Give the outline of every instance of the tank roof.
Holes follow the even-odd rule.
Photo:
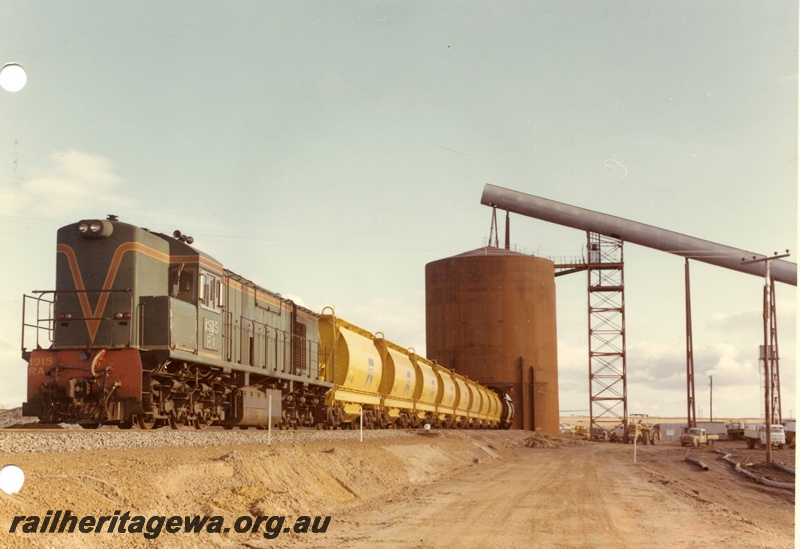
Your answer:
[[[453,256],[447,259],[484,256],[505,257],[526,257],[534,259],[544,259],[542,258],[538,258],[534,256],[503,248],[489,246],[485,246],[477,249]]]

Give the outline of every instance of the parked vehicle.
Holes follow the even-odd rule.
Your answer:
[[[796,420],[784,421],[786,444],[790,446],[791,448],[795,448],[796,434]]]
[[[744,440],[744,432],[746,424],[744,421],[738,421],[734,420],[726,423],[726,429],[728,436],[728,440]]]
[[[628,424],[628,443],[647,444],[654,445],[658,443],[661,437],[660,432],[657,428],[654,428],[652,424],[643,422],[640,418],[636,423],[632,422]]]
[[[714,442],[719,440],[719,435],[709,435],[705,429],[701,428],[689,428],[680,438],[680,442],[682,446],[692,445],[692,446],[697,447],[704,443],[708,446],[712,446]]]
[[[766,424],[759,425],[749,425],[745,428],[744,437],[747,443],[749,449],[754,449],[757,443],[761,449],[766,447]],[[786,444],[785,431],[783,426],[779,424],[770,424],[770,434],[771,444],[781,449]]]

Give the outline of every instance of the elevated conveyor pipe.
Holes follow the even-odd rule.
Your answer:
[[[482,204],[573,228],[596,233],[703,262],[761,277],[765,277],[765,266],[761,263],[743,264],[742,259],[761,259],[767,256],[693,237],[645,224],[492,185],[486,184],[481,199]],[[777,259],[771,262],[770,273],[773,280],[795,286],[797,285],[797,264]]]

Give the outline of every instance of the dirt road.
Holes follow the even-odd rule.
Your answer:
[[[582,547],[657,547],[793,547],[794,497],[776,490],[759,488],[733,475],[728,468],[712,461],[708,472],[682,461],[685,450],[662,447],[637,449],[637,464],[633,464],[632,446],[589,444],[544,450],[517,449],[491,467],[476,469],[449,481],[428,485],[394,497],[375,509],[355,513],[359,518],[341,518],[325,542],[333,546],[351,546],[364,542],[390,547],[407,547],[409,542],[418,547]],[[675,464],[661,458],[674,457]]]
[[[522,432],[447,432],[432,436],[404,434],[371,438],[369,432],[361,444],[353,432],[341,432],[341,440],[288,439],[272,446],[213,444],[228,434],[198,433],[201,447],[102,449],[38,453],[0,453],[2,463],[16,463],[26,472],[26,484],[17,496],[0,495],[0,546],[82,547],[103,544],[118,547],[421,547],[425,548],[530,547],[744,547],[794,547],[794,492],[758,485],[738,474],[708,449],[682,448],[675,443],[637,448],[637,461],[634,465],[632,445],[543,440]],[[116,529],[87,533],[25,533],[22,519],[10,534],[14,516],[41,516],[59,509],[81,516],[140,515],[146,519],[155,516],[217,516],[229,531],[205,529],[197,533],[167,532],[164,526],[157,538],[148,539],[144,534]],[[256,516],[287,517],[267,539],[265,521],[259,531],[237,533],[232,526],[253,523]],[[324,532],[291,532],[302,516],[331,518]],[[747,451],[741,443],[728,443],[743,462],[756,461],[762,454]],[[686,455],[701,457],[709,466],[708,472],[683,461]],[[776,451],[776,460],[794,461],[794,451]],[[107,445],[117,435],[89,434]]]

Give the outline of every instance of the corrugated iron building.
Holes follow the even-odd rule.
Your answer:
[[[502,389],[511,395],[515,408],[514,428],[531,430],[540,429],[553,437],[559,434],[556,314],[554,265],[551,261],[499,248],[487,247],[426,264],[426,318],[427,356],[438,361],[442,365],[483,384]]]

